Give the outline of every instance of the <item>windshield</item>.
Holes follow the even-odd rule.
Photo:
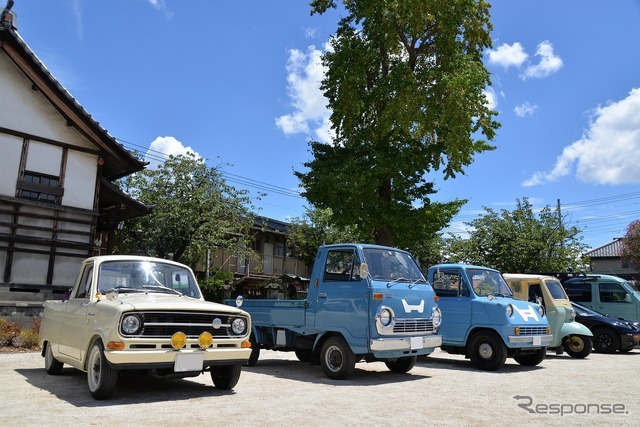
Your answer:
[[[409,282],[422,281],[426,282],[417,264],[409,254],[391,249],[372,248],[368,248],[363,250],[365,259],[369,269],[369,273],[374,280],[391,281],[405,281]]]
[[[98,279],[98,289],[103,295],[112,288],[121,292],[138,292],[179,294],[196,298],[200,298],[200,292],[191,273],[188,269],[161,261],[125,260],[109,261],[101,264]]]
[[[467,272],[468,276],[471,281],[474,292],[479,296],[486,296],[490,294],[500,296],[514,296],[500,273],[491,270],[477,269],[468,269]]]
[[[554,300],[567,300],[568,298],[559,280],[555,279],[545,279],[545,283],[551,295]]]

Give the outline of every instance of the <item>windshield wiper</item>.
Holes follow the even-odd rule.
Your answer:
[[[410,279],[403,277],[399,277],[401,278],[397,278],[387,284],[387,288],[389,288],[395,284],[402,282],[410,281]]]
[[[408,286],[410,289],[417,285],[417,284],[422,283],[429,283],[426,280],[422,279],[416,279]]]
[[[159,291],[165,293],[171,293],[176,294],[181,296],[184,295],[180,292],[171,288],[165,287],[166,286],[152,285],[145,285],[144,284],[143,289],[151,289]]]
[[[116,290],[115,291],[127,293],[128,292],[144,292],[142,289],[138,288],[129,287],[125,286],[119,286],[106,291],[108,292],[112,290]]]

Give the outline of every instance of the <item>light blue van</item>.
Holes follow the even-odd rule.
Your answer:
[[[497,370],[503,366],[507,357],[511,357],[521,365],[532,366],[538,365],[545,358],[547,347],[552,340],[549,323],[541,305],[516,299],[499,271],[485,267],[462,264],[441,264],[428,268],[428,280],[439,298],[438,305],[443,313],[440,331],[442,338],[442,349],[453,354],[464,354],[478,368],[484,370]]]

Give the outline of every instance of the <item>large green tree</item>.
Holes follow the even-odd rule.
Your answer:
[[[172,156],[157,169],[147,169],[125,178],[121,183],[123,189],[142,203],[155,206],[151,214],[127,221],[117,235],[120,243],[115,250],[121,253],[141,253],[165,258],[171,255],[174,260],[179,260],[187,254],[202,254],[207,248],[218,247],[237,248],[238,239],[248,235],[248,231],[253,222],[251,201],[247,193],[228,185],[223,177],[221,166],[208,167],[203,159],[191,153],[186,155]]]
[[[331,209],[321,209],[307,208],[303,216],[293,219],[287,233],[287,243],[292,256],[304,262],[308,265],[312,265],[319,246],[325,244],[356,242],[367,241],[368,237],[364,234],[355,226],[340,227],[335,225],[332,219],[332,214]]]
[[[584,268],[580,256],[588,247],[582,243],[581,230],[574,226],[568,226],[558,212],[557,208],[546,206],[536,213],[528,199],[517,200],[516,208],[512,211],[504,209],[498,212],[486,207],[484,215],[467,223],[470,229],[468,238],[453,237],[449,240],[445,256],[451,262],[464,262],[492,267],[504,272],[517,273],[546,272],[560,272],[572,268],[577,271]]]
[[[434,203],[429,197],[436,192],[433,180],[428,180],[428,174],[441,169],[445,179],[454,177],[471,163],[475,154],[494,148],[487,141],[492,140],[499,125],[493,119],[496,113],[489,108],[484,92],[490,84],[490,76],[482,61],[483,50],[491,46],[489,4],[478,0],[429,1],[425,0],[343,0],[345,13],[331,42],[331,48],[322,56],[326,72],[321,87],[327,99],[334,138],[331,145],[310,141],[312,160],[304,164],[306,172],[295,172],[302,184],[305,196],[314,207],[331,208],[336,225],[356,224],[367,232],[375,243],[408,247],[416,240],[432,238],[437,231],[446,226],[464,202]],[[331,0],[311,1],[312,13],[323,13],[337,4]]]
[[[632,263],[639,272],[640,270],[640,220],[634,220],[628,226],[624,237],[622,241],[622,256],[625,261]]]

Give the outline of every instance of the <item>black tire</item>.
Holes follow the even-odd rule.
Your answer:
[[[108,399],[113,393],[117,383],[118,375],[118,371],[111,368],[104,355],[104,349],[103,345],[100,341],[96,341],[92,346],[89,352],[87,362],[87,380],[89,389],[92,396],[97,400],[101,400]]]
[[[593,345],[591,337],[582,335],[572,335],[565,337],[563,342],[563,346],[566,353],[570,355],[571,357],[581,359],[587,357],[591,353]]]
[[[473,336],[468,345],[468,355],[472,363],[479,369],[489,371],[499,370],[505,363],[507,354],[507,349],[501,338],[495,332],[489,331],[482,331]]]
[[[544,359],[546,355],[546,348],[541,348],[543,349],[538,350],[533,353],[527,353],[516,355],[513,357],[516,362],[523,366],[536,366],[541,363]]]
[[[63,367],[63,363],[57,360],[53,355],[51,348],[51,343],[47,342],[45,345],[45,352],[44,356],[45,360],[45,368],[46,372],[50,375],[57,375],[61,373]]]
[[[625,349],[620,348],[619,351],[621,353],[627,353],[631,351],[633,349],[629,348]]]
[[[257,344],[255,337],[252,332],[250,337],[251,349],[251,354],[248,360],[245,365],[246,366],[254,366],[257,362],[259,358],[260,353],[260,349],[259,344]]]
[[[415,365],[418,356],[411,356],[409,357],[404,357],[396,359],[392,361],[385,361],[386,365],[391,372],[398,373],[406,373],[410,371]]]
[[[297,349],[296,351],[295,349],[295,354],[299,361],[304,362],[309,362],[312,356],[312,350],[302,349]]]
[[[225,366],[217,366],[211,367],[210,373],[213,383],[215,387],[224,390],[230,390],[234,388],[237,384],[239,380],[242,368],[241,365],[227,365]]]
[[[328,378],[339,380],[348,378],[352,373],[355,367],[356,357],[348,345],[342,337],[331,337],[324,342],[321,351],[320,360],[323,371]]]
[[[596,328],[593,332],[593,347],[595,352],[604,353],[615,353],[620,347],[620,339],[617,333],[613,330],[609,328],[603,327],[605,328]]]

